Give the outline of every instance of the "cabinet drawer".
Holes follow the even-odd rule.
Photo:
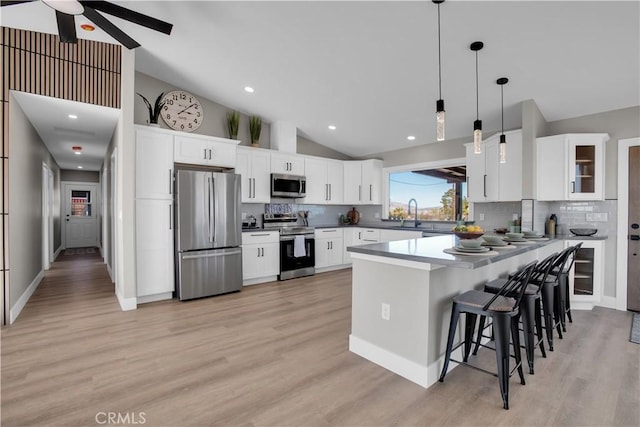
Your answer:
[[[318,239],[333,238],[337,238],[342,239],[343,237],[343,229],[337,228],[328,228],[326,229],[316,229],[315,232],[315,238]]]
[[[366,241],[371,242],[369,241],[378,242],[380,239],[380,230],[378,229],[364,229],[363,228],[361,237],[363,241]]]
[[[245,245],[250,244],[273,243],[277,243],[279,240],[279,231],[252,231],[250,232],[242,232],[242,244]]]

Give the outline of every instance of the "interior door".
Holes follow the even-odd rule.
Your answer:
[[[66,248],[88,247],[94,247],[98,245],[97,192],[97,184],[65,183],[65,244]]]
[[[636,166],[640,164],[640,146],[629,147],[629,170],[628,217],[628,235],[627,286],[627,309],[640,312],[640,282],[637,277],[640,277],[640,169]]]

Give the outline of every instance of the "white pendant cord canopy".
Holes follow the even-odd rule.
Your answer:
[[[503,91],[504,85],[508,83],[508,78],[504,77],[500,77],[496,82],[500,86],[501,90],[501,133],[499,143],[499,163],[506,163],[507,158],[506,147],[506,137],[504,134],[504,102]]]
[[[436,137],[437,141],[441,141],[445,140],[445,114],[444,101],[442,98],[442,84],[441,61],[441,41],[440,18],[440,4],[444,2],[444,0],[431,0],[437,5],[438,29],[438,72],[439,94],[439,98],[436,103]]]
[[[470,44],[470,49],[475,52],[476,56],[476,108],[477,116],[474,122],[474,140],[473,145],[475,154],[482,154],[482,122],[479,118],[479,95],[478,72],[478,51],[482,49],[484,45],[482,41],[477,41]]]

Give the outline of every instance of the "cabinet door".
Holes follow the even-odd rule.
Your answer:
[[[316,158],[305,158],[305,165],[306,187],[306,196],[303,203],[324,204],[328,203],[329,190],[327,182],[327,162],[328,161]]]
[[[485,196],[485,153],[478,154],[474,153],[473,146],[472,144],[466,144],[466,163],[467,185],[467,197],[470,202],[484,202],[486,197]]]
[[[314,239],[315,251],[315,268],[321,268],[329,266],[330,239]]]
[[[262,277],[269,276],[274,276],[279,274],[280,262],[280,247],[278,242],[274,243],[262,244],[263,250],[261,262]]]
[[[570,299],[574,308],[592,308],[593,305],[601,301],[603,281],[604,281],[604,256],[603,241],[588,240],[583,242],[582,246],[576,255],[573,267],[570,273],[569,277]],[[571,240],[564,243],[566,247],[576,245],[579,241]],[[586,303],[587,307],[581,307],[579,303]]]
[[[483,149],[485,160],[485,175],[484,180],[485,202],[494,202],[499,200],[499,184],[500,180],[499,173],[499,159],[498,144],[496,140],[486,143],[485,142]]]
[[[171,135],[138,129],[136,132],[136,198],[161,199],[172,199],[173,185],[173,136]]]
[[[220,138],[199,138],[180,136],[175,136],[175,142],[174,161],[181,163],[207,165],[232,168],[236,166],[236,146],[234,142]]]
[[[330,248],[328,256],[328,266],[334,266],[343,264],[343,257],[344,247],[342,239],[330,239]]]
[[[360,234],[361,236],[361,229],[357,227],[347,228],[344,231],[344,238],[343,243],[344,247],[343,254],[343,263],[347,264],[351,264],[351,253],[347,251],[347,247],[360,244],[359,239]]]
[[[235,173],[241,175],[241,199],[242,203],[248,203],[252,202],[253,190],[253,178],[251,172],[251,156],[250,152],[244,149],[238,148],[236,158],[236,166]]]
[[[329,193],[329,204],[342,204],[344,201],[344,167],[342,161],[327,161],[327,181]]]
[[[568,140],[568,164],[569,182],[570,186],[569,190],[568,199],[573,200],[603,200],[603,186],[604,164],[603,158],[604,152],[604,143],[590,136],[576,135],[571,135]]]
[[[363,201],[361,197],[362,191],[362,163],[358,161],[348,161],[344,163],[344,204],[359,204]]]
[[[251,175],[253,180],[252,185],[253,192],[252,203],[270,203],[270,164],[271,154],[266,150],[257,150],[251,153]]]
[[[173,226],[173,205],[171,201],[165,200],[154,200],[138,199],[136,203],[136,284],[138,297],[174,291]]]
[[[275,152],[271,154],[271,173],[278,173],[303,176],[305,175],[304,161],[303,157],[292,154],[280,153]]]
[[[565,143],[566,139],[564,135],[539,138],[536,141],[536,164],[537,200],[546,201],[551,201],[566,200],[568,183],[567,168],[566,166],[567,160],[566,152],[567,148]]]
[[[377,160],[367,160],[362,162],[362,191],[361,200],[367,204],[381,204],[382,170],[382,162]]]
[[[522,152],[522,135],[521,131],[506,133],[507,143],[506,149],[507,155],[507,161],[504,163],[498,163],[499,171],[499,201],[515,201],[520,202],[522,199],[523,173]]]

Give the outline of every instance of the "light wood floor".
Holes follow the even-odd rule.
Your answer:
[[[249,287],[239,293],[188,302],[169,301],[142,305],[137,311],[121,312],[113,292],[113,287],[97,255],[60,256],[13,326],[2,328],[2,426],[54,425],[58,426],[91,425],[107,420],[100,412],[115,412],[151,426],[252,426],[529,425],[579,426],[640,425],[639,398],[640,345],[628,342],[632,314],[597,308],[591,312],[577,312],[564,340],[556,342],[556,351],[536,360],[536,375],[526,375],[526,387],[512,378],[510,411],[503,411],[496,378],[462,367],[456,368],[441,382],[426,390],[348,351],[351,293],[350,270],[320,274],[312,277]],[[489,363],[495,355],[486,350],[484,356]]]

